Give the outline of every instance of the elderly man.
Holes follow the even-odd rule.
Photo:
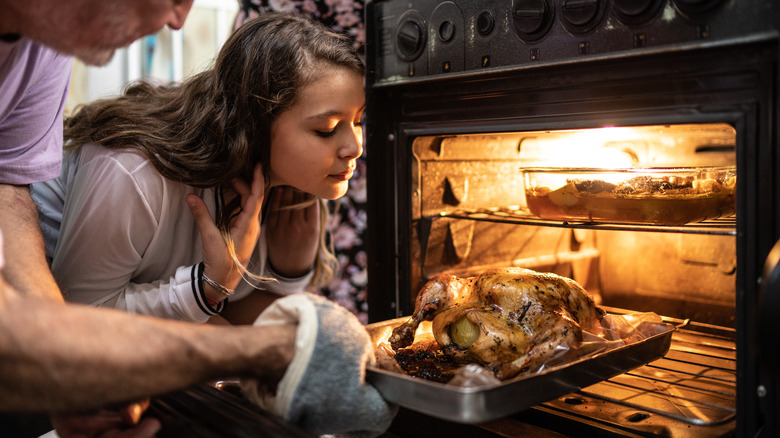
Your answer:
[[[275,327],[271,336],[258,336],[257,330],[248,327],[232,329],[178,324],[120,313],[65,304],[45,260],[36,209],[29,194],[29,184],[59,176],[62,153],[62,112],[68,87],[72,55],[96,66],[109,62],[115,50],[166,25],[177,30],[182,25],[194,0],[0,0],[3,12],[0,16],[0,206],[0,229],[5,257],[0,287],[0,410],[19,412],[35,411],[56,412],[85,411],[113,403],[123,403],[225,374],[281,375],[291,353],[278,347],[292,345],[294,327]],[[257,356],[278,354],[279,370],[254,369]],[[152,435],[158,426],[155,422],[139,425],[138,436]],[[138,406],[130,405],[133,412],[137,422]]]
[[[327,423],[310,426],[325,431],[333,424],[346,425],[336,432],[367,428],[378,434],[387,427],[395,409],[385,404],[376,390],[363,382],[360,370],[373,355],[368,344],[355,349],[356,339],[368,336],[351,313],[307,293],[276,309],[278,314],[290,316],[299,304],[309,317],[307,322],[269,317],[270,323],[241,326],[198,325],[129,314],[118,311],[65,303],[48,267],[36,209],[29,192],[29,184],[54,178],[60,173],[62,154],[62,113],[69,80],[71,55],[96,66],[109,62],[115,50],[166,25],[177,30],[183,23],[194,0],[0,0],[0,161],[0,336],[0,413],[45,412],[64,418],[57,430],[63,438],[69,431],[84,436],[152,437],[161,425],[153,418],[137,423],[145,405],[134,401],[225,376],[244,377],[264,388],[284,387],[291,402],[277,414],[291,422],[311,417],[312,410]],[[350,369],[354,403],[327,404],[308,395],[296,402],[298,381],[327,386],[331,380],[321,375],[323,362],[335,369]],[[205,208],[192,210],[199,227],[215,225]],[[295,357],[303,339],[329,348],[312,349],[307,357]],[[88,414],[109,405],[125,407],[112,414],[95,416]],[[354,422],[354,406],[369,406],[372,410]],[[221,240],[219,233],[207,233]]]

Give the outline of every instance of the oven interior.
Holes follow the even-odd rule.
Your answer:
[[[736,132],[730,124],[701,124],[618,127],[572,130],[495,133],[443,136],[418,136],[412,142],[412,193],[418,197],[412,200],[411,291],[416,292],[425,280],[442,272],[468,276],[494,266],[517,266],[567,276],[579,282],[603,305],[646,311],[734,328],[736,255],[735,242],[736,217],[733,210],[720,212],[714,217],[691,224],[679,225],[540,220],[527,209],[523,169],[540,167],[669,168],[733,166],[735,162]]]
[[[736,164],[736,128],[726,123],[706,123],[605,127],[600,128],[417,136],[411,141],[411,187],[410,291],[414,296],[424,282],[440,272],[470,277],[490,267],[516,266],[567,276],[581,283],[603,307],[614,313],[627,310],[657,313],[678,327],[668,354],[659,361],[533,408],[544,413],[578,418],[605,430],[630,430],[676,436],[694,430],[701,436],[719,436],[733,429],[736,412],[735,295],[736,253],[736,215],[733,209],[694,223],[678,225],[541,219],[528,210],[524,169],[541,167],[656,168],[725,167]],[[481,426],[489,430],[510,427],[516,420],[508,418]]]

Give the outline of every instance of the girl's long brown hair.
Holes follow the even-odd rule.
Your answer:
[[[298,91],[317,77],[318,67],[330,65],[348,68],[363,75],[364,67],[350,40],[307,18],[289,14],[267,13],[243,24],[227,40],[215,61],[214,67],[172,86],[157,86],[144,81],[130,85],[122,96],[94,101],[79,108],[76,113],[65,121],[64,135],[67,149],[74,149],[88,143],[99,143],[108,148],[135,148],[141,150],[165,178],[196,187],[224,189],[236,176],[250,182],[255,163],[262,163],[264,174],[269,175],[271,127],[274,120],[294,104]],[[332,274],[335,257],[324,248],[324,225],[328,209],[320,207],[323,217],[320,255],[312,284],[322,285]],[[231,217],[240,207],[240,199],[235,199],[219,211],[216,223],[232,249],[229,232]]]

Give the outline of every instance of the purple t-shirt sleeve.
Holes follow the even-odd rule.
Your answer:
[[[0,42],[0,183],[21,185],[48,180],[59,176],[62,162],[62,142],[63,112],[71,74],[72,58],[35,43],[28,39],[23,38],[14,43]]]

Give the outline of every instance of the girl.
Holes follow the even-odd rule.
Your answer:
[[[277,293],[289,293],[324,284],[333,273],[334,258],[324,245],[326,211],[321,200],[343,197],[362,149],[363,67],[349,40],[308,19],[287,14],[266,14],[240,27],[224,45],[212,68],[174,87],[156,87],[143,83],[130,87],[122,97],[88,103],[65,123],[66,154],[60,178],[33,187],[53,272],[67,300],[163,317],[203,322],[220,313],[233,322],[250,322]],[[242,303],[225,308],[226,299]],[[274,294],[252,293],[257,287]]]

